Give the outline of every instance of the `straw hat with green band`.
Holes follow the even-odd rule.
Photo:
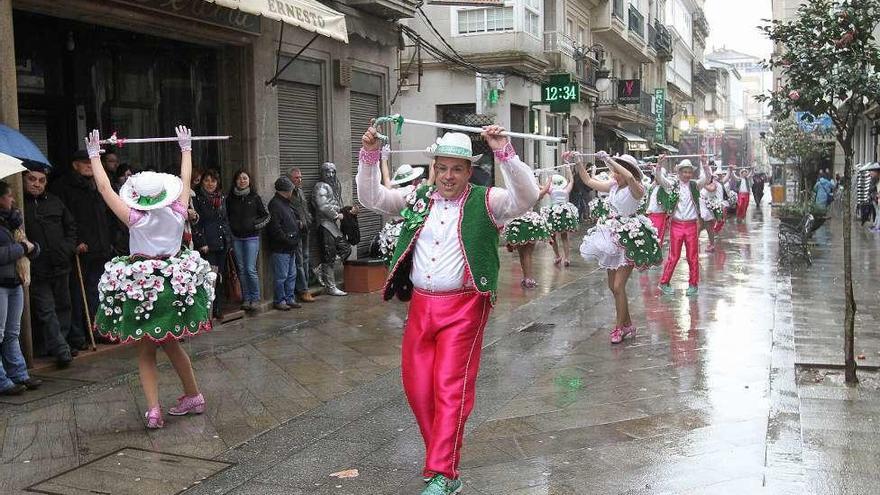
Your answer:
[[[144,211],[161,208],[169,205],[179,198],[183,186],[179,177],[169,174],[153,172],[141,172],[130,177],[122,186],[119,194],[123,201],[131,208]]]
[[[432,153],[434,157],[442,157],[457,158],[467,160],[472,163],[477,162],[483,155],[473,155],[471,138],[468,135],[461,133],[448,132],[442,137],[437,139],[436,146]]]
[[[410,182],[422,176],[424,169],[422,168],[415,168],[408,164],[402,164],[396,171],[391,181],[391,185],[398,185]]]

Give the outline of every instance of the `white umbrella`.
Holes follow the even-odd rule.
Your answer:
[[[17,173],[27,171],[27,170],[22,164],[22,160],[0,152],[0,179],[2,179]]]

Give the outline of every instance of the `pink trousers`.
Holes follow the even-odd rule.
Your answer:
[[[651,222],[657,231],[658,235],[658,242],[662,248],[667,223],[668,221],[668,214],[664,212],[660,213],[649,213],[648,216]]]
[[[739,192],[737,198],[737,217],[741,219],[745,218],[750,200],[750,193],[746,192]]]
[[[660,284],[668,284],[671,279],[681,255],[682,245],[684,244],[686,251],[686,257],[689,269],[689,286],[697,286],[699,282],[699,244],[698,240],[699,228],[697,221],[680,221],[673,219],[670,226],[670,245],[667,259],[664,266],[663,273],[660,280]]]
[[[408,401],[417,421],[426,449],[424,475],[442,474],[450,479],[457,479],[465,423],[474,406],[476,379],[480,362],[483,333],[491,308],[489,296],[472,291],[439,294],[427,293],[416,289],[413,294],[403,337],[401,367],[403,385]]]

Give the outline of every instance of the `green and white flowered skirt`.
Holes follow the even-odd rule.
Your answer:
[[[126,343],[146,338],[159,343],[197,334],[211,329],[211,304],[215,296],[214,291],[216,276],[209,264],[196,251],[184,250],[176,255],[163,259],[123,256],[114,258],[105,265],[105,271],[98,284],[100,301],[95,323],[97,331],[108,338]]]
[[[549,228],[542,214],[531,211],[510,221],[504,228],[504,236],[508,245],[513,247],[548,240],[550,235]]]
[[[551,233],[573,232],[578,230],[580,226],[579,212],[576,206],[569,202],[556,203],[542,208],[541,213],[544,217],[549,227]]]

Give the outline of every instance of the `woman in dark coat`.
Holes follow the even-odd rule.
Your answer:
[[[194,246],[210,264],[217,269],[219,282],[212,310],[213,318],[220,318],[225,284],[223,277],[226,272],[227,264],[227,254],[231,246],[231,238],[226,209],[226,198],[220,187],[219,173],[214,169],[208,169],[202,176],[198,193],[193,199],[193,205],[199,217],[199,221],[195,226],[193,237]]]
[[[25,239],[17,242],[15,232],[23,225],[23,219],[21,211],[14,207],[14,201],[9,184],[0,180],[0,358],[0,395],[19,395],[25,391],[38,388],[43,381],[29,377],[26,363],[21,350],[19,339],[24,299],[22,281],[15,265],[21,257],[35,258],[39,253],[39,247]]]
[[[228,218],[232,237],[234,253],[240,281],[243,301],[242,308],[247,311],[254,311],[260,300],[260,284],[257,268],[257,262],[260,246],[260,232],[269,223],[270,217],[262,200],[255,190],[249,175],[245,170],[241,169],[236,172],[233,179],[233,185],[226,200]]]

